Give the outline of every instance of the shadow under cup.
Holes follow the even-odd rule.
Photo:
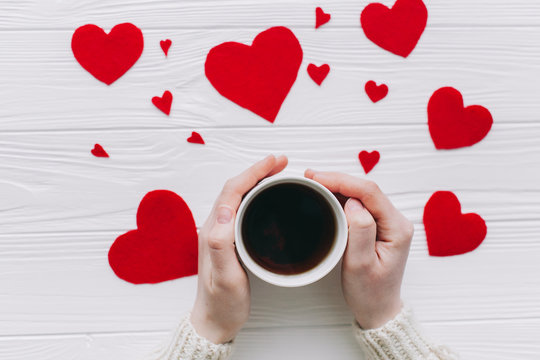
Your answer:
[[[339,261],[345,249],[347,240],[347,224],[344,212],[338,200],[327,188],[312,180],[301,177],[291,177],[275,176],[263,180],[245,196],[237,213],[235,227],[236,248],[239,256],[246,268],[263,280],[275,285],[289,287],[303,286],[319,280],[331,271]]]

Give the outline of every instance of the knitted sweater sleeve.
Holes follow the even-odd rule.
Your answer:
[[[180,324],[169,339],[159,348],[145,357],[144,360],[227,360],[232,352],[232,342],[224,344],[215,344],[203,337],[197,334],[190,321],[190,315],[188,314],[182,320]]]
[[[433,344],[422,336],[409,308],[404,307],[401,312],[392,320],[380,328],[367,330],[361,329],[356,321],[353,324],[354,334],[368,360],[457,360],[458,356],[447,348],[443,346]]]

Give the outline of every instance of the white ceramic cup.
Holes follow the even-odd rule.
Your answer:
[[[237,212],[235,223],[235,238],[236,248],[240,259],[247,269],[262,280],[275,285],[285,287],[297,287],[310,284],[319,280],[328,274],[339,262],[345,250],[348,236],[348,227],[345,214],[341,205],[335,196],[326,188],[322,185],[312,180],[303,177],[289,176],[279,174],[262,180],[252,189],[245,195]],[[321,194],[331,207],[336,221],[335,239],[333,245],[328,254],[317,266],[303,273],[287,275],[279,274],[270,271],[264,268],[251,258],[245,247],[242,237],[242,223],[246,209],[254,197],[255,197],[264,190],[275,185],[284,183],[289,183],[300,184],[308,187]]]

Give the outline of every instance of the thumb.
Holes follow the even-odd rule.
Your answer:
[[[354,254],[357,257],[361,257],[365,259],[372,256],[375,252],[376,234],[377,232],[376,223],[373,217],[360,201],[354,198],[349,198],[346,203],[344,209],[349,227],[349,237],[347,249],[347,252]]]
[[[208,243],[211,263],[217,277],[227,277],[232,271],[237,270],[235,266],[239,266],[236,256],[234,241],[234,227],[235,211],[230,207],[226,205],[220,205],[216,210],[212,226],[208,236]]]

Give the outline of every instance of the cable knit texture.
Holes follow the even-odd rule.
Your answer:
[[[361,329],[356,321],[353,324],[355,336],[368,359],[373,360],[454,360],[459,357],[444,346],[435,345],[427,340],[419,333],[419,329],[413,318],[411,310],[407,307],[404,307],[401,312],[392,320],[380,328],[367,330]]]
[[[182,319],[180,324],[169,340],[165,345],[152,353],[145,359],[152,360],[224,360],[228,359],[232,351],[232,342],[218,345],[211,342],[205,338],[197,334],[190,321],[190,313]]]

